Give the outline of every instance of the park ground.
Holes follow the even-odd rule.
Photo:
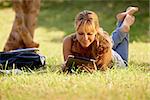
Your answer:
[[[40,100],[54,100],[52,99],[61,100],[111,100],[150,100],[150,46],[149,11],[149,1],[119,2],[116,1],[112,2],[105,2],[91,1],[87,2],[83,1],[73,2],[62,1],[56,2],[50,2],[46,1],[41,3],[42,5],[40,13],[38,17],[38,23],[37,28],[35,32],[35,41],[40,42],[40,53],[46,56],[47,62],[46,69],[42,72],[34,71],[31,73],[25,72],[20,75],[0,75],[0,100],[33,100],[31,99]],[[133,5],[138,6],[141,10],[135,14],[136,18],[136,22],[132,27],[130,33],[129,56],[129,65],[127,69],[112,69],[105,72],[101,72],[99,71],[92,74],[86,73],[68,75],[57,72],[60,69],[63,62],[62,48],[62,44],[63,38],[73,32],[74,32],[74,18],[77,13],[85,9],[93,10],[97,13],[100,19],[100,24],[111,36],[111,32],[115,29],[116,22],[115,15],[119,12],[124,11],[127,7]],[[0,51],[2,51],[11,30],[15,14],[11,7],[1,7],[0,10]]]

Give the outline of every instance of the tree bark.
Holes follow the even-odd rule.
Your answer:
[[[9,36],[7,41],[4,47],[4,51],[8,51],[17,49],[22,48],[35,48],[33,47],[38,48],[39,46],[39,44],[33,41],[34,35],[34,31],[36,26],[37,20],[37,16],[39,13],[40,8],[40,4],[41,0],[12,0],[13,4],[13,8],[15,12],[16,15],[15,16],[14,22],[12,28],[12,29]]]

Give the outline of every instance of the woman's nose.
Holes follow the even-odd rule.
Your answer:
[[[84,38],[84,40],[88,40],[88,37],[85,33]]]

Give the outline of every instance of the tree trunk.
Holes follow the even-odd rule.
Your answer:
[[[42,0],[12,0],[13,2],[13,8],[15,12],[15,18],[11,32],[7,41],[4,48],[4,51],[8,51],[13,50],[20,48],[32,48],[37,47],[35,48],[39,47],[39,44],[34,42],[33,40],[35,27],[36,27],[37,19],[37,15],[39,14],[40,6],[40,1]]]

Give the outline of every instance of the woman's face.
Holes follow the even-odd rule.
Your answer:
[[[81,28],[79,28],[76,34],[77,38],[77,39],[83,48],[87,48],[95,39],[96,33],[96,31],[89,30],[85,31]]]
[[[96,34],[98,33],[97,30],[98,27],[99,29],[99,23],[97,15],[93,12],[91,11],[84,11],[80,13],[79,14],[76,18],[76,22],[75,20],[76,24],[75,23],[76,31],[76,35],[77,39],[83,48],[86,48],[90,46],[90,44],[92,44],[94,42]]]

